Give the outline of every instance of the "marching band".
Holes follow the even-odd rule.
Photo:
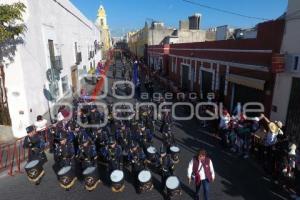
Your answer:
[[[50,151],[53,155],[55,163],[54,168],[60,186],[66,190],[70,190],[73,186],[79,176],[84,178],[84,186],[86,190],[90,191],[94,190],[101,181],[101,177],[105,176],[110,181],[113,192],[122,192],[125,187],[124,181],[125,177],[124,169],[130,169],[131,176],[134,178],[134,184],[138,193],[149,191],[153,189],[152,176],[153,172],[161,174],[162,188],[166,188],[167,179],[173,175],[175,164],[179,162],[179,153],[180,149],[176,146],[171,127],[171,122],[169,114],[162,116],[161,126],[163,142],[162,141],[159,153],[153,144],[156,122],[151,114],[151,108],[147,107],[141,107],[141,111],[131,111],[141,116],[139,120],[134,119],[130,120],[117,120],[109,116],[109,121],[106,126],[102,127],[85,128],[79,125],[78,118],[81,124],[88,125],[92,125],[99,124],[104,121],[104,112],[91,102],[89,106],[84,106],[79,112],[72,112],[77,116],[73,116],[69,119],[66,115],[70,114],[69,110],[64,112],[65,107],[58,113],[59,117],[57,122],[53,124],[44,131],[45,135],[37,132],[35,126],[28,126],[27,131],[28,135],[25,140],[24,144],[24,148],[28,148],[30,152],[26,169],[29,180],[40,183],[42,177],[45,173],[42,167],[47,160],[45,152],[45,143],[49,144]],[[78,98],[73,101],[74,111],[80,102],[84,102],[84,99]],[[33,177],[30,173],[39,169],[38,175]],[[108,116],[118,115],[110,109]],[[126,117],[124,113],[120,113],[122,117]],[[127,106],[121,105],[124,109]]]

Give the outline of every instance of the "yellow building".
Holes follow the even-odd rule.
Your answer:
[[[145,46],[146,45],[148,44],[148,29],[149,29],[147,24],[146,22],[144,28],[141,29],[135,32],[129,32],[128,35],[128,45],[129,49],[133,55],[135,55],[139,58],[143,57],[144,56]]]
[[[112,47],[112,43],[111,38],[109,27],[107,23],[107,19],[106,12],[103,6],[101,5],[98,10],[97,18],[96,23],[97,27],[100,29],[101,35],[101,41],[103,46],[102,51],[103,49],[102,55],[105,57],[108,50]]]

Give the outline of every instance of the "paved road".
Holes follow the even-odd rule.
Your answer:
[[[222,200],[269,200],[285,199],[282,194],[278,194],[265,177],[261,170],[256,165],[252,160],[245,160],[222,150],[219,145],[217,140],[213,136],[203,129],[199,128],[199,121],[194,120],[186,121],[177,122],[174,131],[178,145],[181,149],[181,161],[176,167],[175,174],[180,177],[182,182],[183,194],[179,199],[187,200],[192,199],[193,187],[188,185],[186,178],[186,167],[191,158],[200,147],[204,147],[208,150],[209,154],[213,161],[216,173],[216,178],[215,182],[211,184],[211,199]],[[77,182],[75,186],[71,191],[67,192],[61,189],[58,184],[56,177],[52,169],[53,162],[52,155],[48,155],[49,159],[48,163],[45,165],[46,175],[39,186],[34,186],[29,183],[25,174],[0,179],[0,200],[16,199],[21,200],[29,199],[60,200],[83,200],[85,199],[126,200],[158,200],[163,199],[162,195],[158,192],[160,187],[160,177],[154,173],[154,190],[148,193],[140,194],[136,194],[129,173],[126,177],[126,190],[122,193],[112,193],[110,189],[107,185],[102,185],[92,192],[85,191],[81,183]],[[158,133],[155,142],[157,148],[160,144],[160,138]],[[110,71],[107,77],[111,78],[111,71]],[[118,70],[118,77],[122,73]],[[108,99],[112,99],[110,94]],[[111,79],[109,81],[111,85]]]

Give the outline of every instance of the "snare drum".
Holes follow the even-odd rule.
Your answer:
[[[147,154],[148,160],[152,162],[153,161],[155,160],[155,156],[157,152],[156,148],[152,146],[151,146],[147,148]]]
[[[73,168],[70,166],[65,166],[60,169],[57,174],[60,184],[61,187],[67,190],[69,190],[74,184],[77,179],[76,175],[75,177],[75,172]]]
[[[139,188],[139,192],[145,192],[149,191],[153,189],[152,178],[151,172],[148,170],[143,170],[138,174]]]
[[[172,146],[170,147],[171,157],[174,163],[178,163],[179,162],[179,158],[180,148],[176,146]]]
[[[39,181],[45,173],[42,165],[40,161],[38,160],[33,160],[29,162],[24,167],[27,174],[28,180],[35,183]]]
[[[166,181],[167,195],[171,197],[175,196],[180,195],[182,194],[180,185],[180,181],[179,181],[178,177],[174,176],[169,176],[171,177],[168,177]]]
[[[123,191],[125,187],[124,182],[124,172],[120,170],[115,170],[111,172],[110,178],[112,187],[112,191],[115,192],[121,192]]]
[[[98,172],[96,167],[87,167],[83,172],[84,180],[85,184],[85,188],[86,190],[91,191],[95,189],[100,182],[100,180]]]

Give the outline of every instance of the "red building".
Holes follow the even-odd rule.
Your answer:
[[[283,55],[279,55],[284,29],[284,20],[278,20],[274,21],[268,21],[257,25],[257,37],[253,39],[228,40],[207,42],[174,44],[151,46],[148,47],[148,64],[155,69],[160,69],[162,73],[172,84],[176,85],[184,91],[195,91],[205,99],[207,93],[214,92],[218,100],[223,101],[228,108],[233,109],[237,102],[245,103],[246,102],[260,102],[264,104],[266,109],[266,113],[270,114],[272,100],[275,77],[277,73],[283,71]]]

